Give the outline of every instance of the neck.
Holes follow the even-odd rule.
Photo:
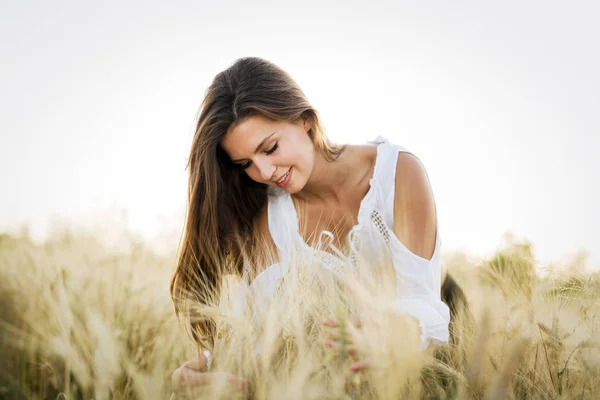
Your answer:
[[[342,189],[347,181],[351,174],[351,169],[348,163],[347,158],[342,155],[334,162],[327,162],[320,152],[315,151],[314,166],[307,182],[301,191],[294,194],[294,197],[302,201],[339,201],[343,195]]]

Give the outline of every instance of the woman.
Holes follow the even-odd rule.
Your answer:
[[[383,240],[390,248],[398,276],[409,282],[405,296],[397,301],[397,309],[416,318],[420,323],[423,348],[431,342],[448,342],[450,315],[448,307],[440,298],[440,284],[453,289],[450,294],[460,290],[441,268],[440,242],[434,198],[424,166],[414,155],[380,137],[373,144],[336,146],[327,140],[318,114],[289,75],[268,61],[251,57],[240,59],[215,77],[203,100],[189,159],[189,187],[186,226],[175,273],[171,282],[171,292],[178,315],[184,310],[186,295],[193,294],[195,301],[208,305],[217,304],[223,274],[237,274],[252,283],[257,278],[276,281],[275,277],[289,261],[292,247],[313,250],[322,231],[330,232],[332,247],[345,250],[359,242],[363,244]],[[211,353],[204,351],[199,358],[187,362],[173,374],[173,388],[178,394],[198,389],[215,379],[229,379],[236,388],[243,388],[246,382],[241,378],[207,371]],[[194,338],[202,350],[212,348],[216,329],[214,321],[207,319],[191,325]],[[252,262],[244,262],[245,254],[251,254]],[[329,320],[325,323],[335,327],[335,322]]]

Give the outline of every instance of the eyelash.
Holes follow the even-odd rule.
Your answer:
[[[276,151],[278,147],[278,143],[276,142],[272,148],[266,151],[265,150],[265,154],[269,155]],[[251,162],[247,162],[247,163],[241,165],[242,169],[247,169],[251,164]]]

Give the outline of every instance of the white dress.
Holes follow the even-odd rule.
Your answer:
[[[350,231],[348,235],[351,244],[361,243],[362,246],[371,244],[375,246],[383,243],[390,249],[394,266],[398,280],[398,292],[394,305],[398,311],[415,317],[419,322],[421,330],[421,349],[433,342],[447,343],[449,336],[450,315],[448,306],[440,299],[441,261],[441,243],[438,225],[437,229],[435,250],[432,258],[428,260],[414,254],[398,239],[393,230],[394,222],[394,210],[395,176],[398,152],[409,152],[404,148],[390,143],[381,136],[371,143],[377,144],[377,154],[373,176],[370,181],[370,188],[360,204],[357,223]],[[321,266],[334,272],[343,254],[338,257],[326,251],[314,249],[305,242],[299,231],[298,216],[290,194],[277,187],[269,187],[268,204],[268,222],[270,234],[280,254],[280,262],[265,268],[249,285],[247,272],[245,270],[241,285],[253,292],[254,300],[258,290],[261,299],[268,301],[272,296],[289,269],[289,261],[293,249],[299,249],[313,255],[318,252],[322,259]],[[238,311],[244,309],[245,296],[238,297]]]

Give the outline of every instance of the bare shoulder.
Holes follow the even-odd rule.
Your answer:
[[[349,164],[354,172],[352,173],[357,177],[353,181],[359,180],[359,182],[366,181],[368,182],[372,176],[377,156],[377,145],[361,144],[359,145],[347,145],[348,153],[346,154]],[[353,186],[357,183],[353,182]]]
[[[356,146],[359,157],[361,161],[365,164],[374,166],[375,162],[377,158],[377,146],[369,144],[362,144]]]
[[[400,241],[414,254],[429,261],[434,254],[437,230],[436,207],[433,193],[426,170],[421,160],[411,153],[399,152],[396,167],[394,203],[394,232]]]

